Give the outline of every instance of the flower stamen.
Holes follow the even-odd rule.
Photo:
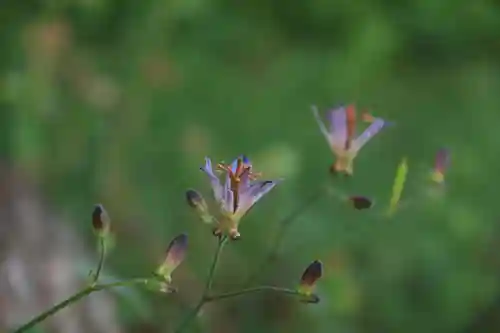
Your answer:
[[[241,181],[242,176],[247,175],[250,180],[256,180],[262,174],[258,173],[253,173],[251,170],[251,165],[244,163],[243,159],[240,156],[237,160],[236,166],[233,173],[233,167],[231,165],[220,163],[217,165],[217,169],[228,173],[230,181],[230,188],[233,193],[233,212],[234,214],[239,206],[239,188]]]

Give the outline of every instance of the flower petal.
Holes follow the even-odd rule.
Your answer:
[[[229,173],[226,173],[224,185],[222,190],[223,192],[223,199],[226,200],[226,196],[228,192],[231,192],[231,179]]]
[[[329,110],[330,130],[330,136],[331,134],[333,144],[341,146],[344,146],[347,138],[347,122],[346,109],[342,106],[330,111]]]
[[[448,149],[444,148],[440,148],[436,154],[435,167],[435,171],[439,172],[444,174],[448,167],[449,166],[450,156]]]
[[[353,141],[352,148],[355,152],[359,151],[361,148],[383,128],[385,124],[384,120],[380,118],[376,118],[374,122],[370,124],[370,126],[357,138]]]
[[[331,144],[331,138],[330,134],[325,125],[319,113],[319,111],[317,107],[313,105],[312,107],[312,111],[316,121],[318,124],[320,128],[320,130],[325,137],[327,141]]]
[[[225,212],[229,213],[233,213],[234,211],[234,194],[232,190],[230,189],[225,189],[224,194],[224,199],[222,203],[222,208]]]
[[[249,169],[247,169],[243,171],[243,172],[240,176],[240,182],[239,186],[241,189],[245,189],[249,187],[250,185],[250,174],[251,170]]]
[[[214,197],[216,201],[220,202],[222,199],[223,190],[219,178],[214,174],[211,161],[209,157],[205,157],[205,166],[200,168],[201,170],[207,174],[210,179],[210,181],[213,192]]]
[[[243,190],[240,194],[240,198],[239,207],[237,211],[237,214],[239,218],[243,217],[263,196],[271,191],[281,180],[268,180],[266,181],[260,181],[251,183],[250,186]]]

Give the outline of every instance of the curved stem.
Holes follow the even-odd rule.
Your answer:
[[[227,236],[222,236],[224,237],[219,238],[218,245],[211,265],[209,271],[206,283],[201,297],[195,308],[192,309],[174,332],[179,333],[185,330],[194,318],[196,317],[203,306],[209,299],[209,294],[211,290],[218,262],[224,246],[228,240]]]
[[[131,285],[138,284],[147,284],[149,279],[139,278],[127,280],[104,284],[98,284],[89,286],[85,288],[63,301],[55,305],[51,308],[37,316],[31,320],[14,331],[13,333],[20,333],[25,332],[38,324],[42,322],[59,311],[75,303],[94,292],[105,290],[112,288]]]
[[[316,191],[307,199],[287,216],[279,222],[278,230],[275,237],[273,241],[271,242],[272,246],[268,254],[264,259],[257,267],[254,272],[247,279],[245,285],[247,286],[253,283],[262,272],[267,264],[271,263],[276,257],[283,241],[287,230],[294,221],[305,211],[314,203],[318,200],[324,195],[325,189],[321,187]]]
[[[95,273],[92,280],[91,285],[95,285],[96,284],[98,280],[103,267],[106,254],[106,245],[105,238],[101,236],[99,239],[100,255],[98,265]]]
[[[250,288],[237,291],[213,295],[206,298],[206,302],[210,302],[223,299],[234,297],[246,294],[267,291],[277,292],[286,294],[299,296],[301,295],[298,291],[286,288],[277,287],[271,286],[260,286],[258,287]]]

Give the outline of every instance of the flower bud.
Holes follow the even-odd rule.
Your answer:
[[[107,213],[102,204],[96,204],[92,213],[92,225],[95,232],[102,236],[106,235],[109,232],[111,224],[111,221],[108,214]]]
[[[202,221],[208,224],[213,222],[213,218],[209,211],[208,205],[201,194],[197,191],[193,189],[186,190],[186,198],[188,205],[194,209],[199,217],[200,217]]]
[[[350,196],[349,199],[353,205],[354,208],[358,210],[369,209],[373,207],[373,201],[370,199],[366,197],[362,196]]]
[[[188,244],[188,236],[185,234],[180,234],[171,241],[167,249],[165,258],[163,262],[157,269],[155,273],[158,277],[160,277],[169,284],[171,281],[171,276],[172,272],[176,269],[185,258]]]
[[[320,260],[316,260],[307,267],[302,276],[300,282],[298,289],[298,293],[306,297],[302,299],[303,302],[312,303],[319,303],[319,297],[313,294],[317,281],[322,275],[323,266]]]

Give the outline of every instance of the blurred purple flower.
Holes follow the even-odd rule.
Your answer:
[[[380,118],[373,118],[371,123],[368,128],[364,130],[362,134],[356,137],[354,132],[355,128],[355,111],[353,106],[347,107],[341,106],[332,110],[328,111],[328,116],[329,128],[326,127],[320,115],[317,106],[312,106],[313,113],[321,131],[327,140],[333,153],[336,157],[336,161],[331,171],[340,172],[344,172],[348,175],[352,175],[353,171],[353,162],[362,147],[382,129],[385,125],[386,121]]]
[[[431,174],[431,180],[438,184],[443,184],[445,179],[445,174],[449,166],[450,162],[450,154],[449,150],[445,148],[440,148],[436,154],[434,168]]]

